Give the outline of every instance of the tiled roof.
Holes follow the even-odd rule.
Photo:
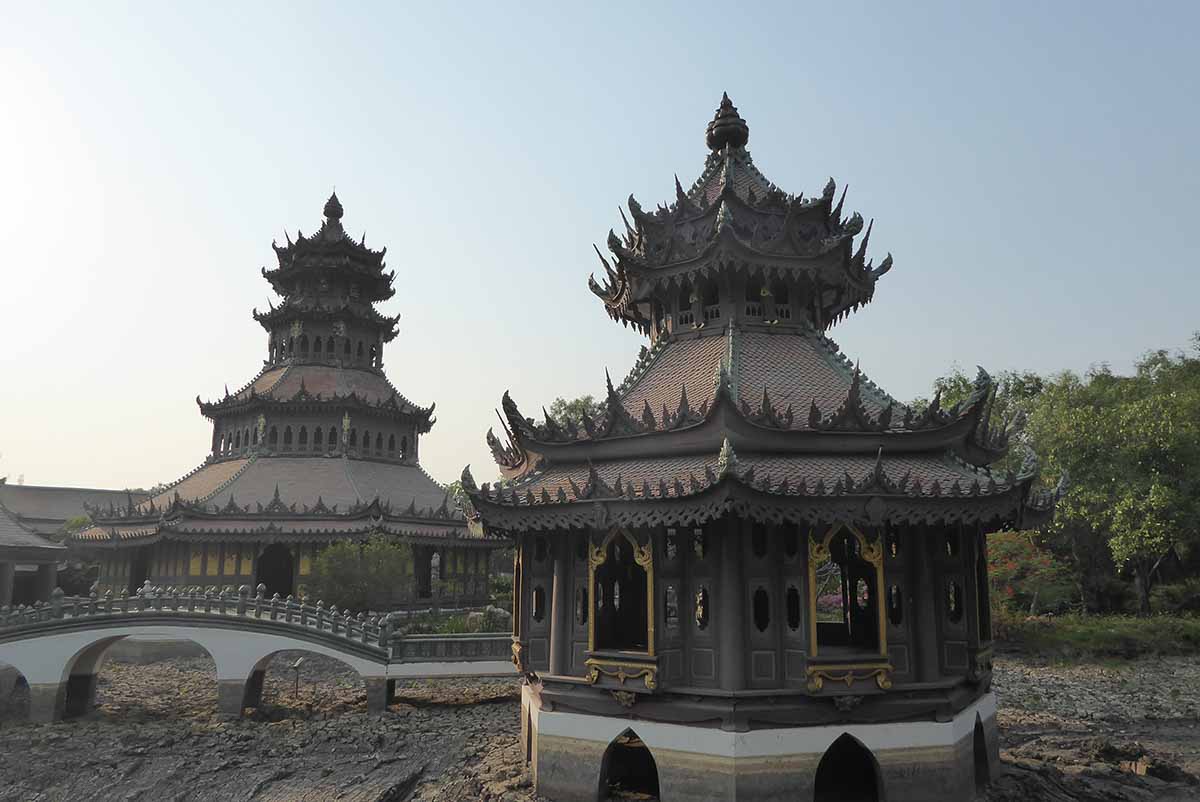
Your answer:
[[[0,505],[4,506],[28,528],[41,534],[52,534],[58,531],[67,520],[86,514],[86,506],[107,507],[110,502],[116,505],[126,505],[130,494],[126,491],[101,489],[23,485],[0,483]],[[146,498],[146,493],[133,492],[132,497],[136,503]]]
[[[690,200],[705,206],[711,205],[721,195],[727,175],[737,196],[746,202],[752,190],[759,199],[776,188],[754,165],[748,151],[744,149],[735,149],[730,152],[728,160],[719,152],[712,153],[707,157],[704,171],[687,193]]]
[[[358,503],[367,503],[378,497],[381,502],[402,510],[414,501],[418,509],[440,507],[447,492],[418,466],[338,457],[313,456],[261,457],[211,462],[156,496],[153,503],[160,508],[168,507],[177,492],[182,501],[198,501],[223,507],[232,498],[240,506],[271,503],[277,486],[284,505],[315,506],[320,498],[327,507],[338,505],[341,512]]]
[[[785,479],[793,489],[803,481],[811,494],[819,481],[830,491],[847,475],[858,484],[875,471],[877,458],[863,455],[826,456],[822,455],[777,456],[773,455],[737,455],[737,470],[740,475],[753,467],[755,483],[768,478],[774,487]],[[687,493],[693,476],[703,484],[707,472],[718,473],[719,456],[715,454],[684,457],[633,459],[594,463],[596,474],[606,484],[613,487],[619,478],[623,487],[633,485],[639,498],[643,481],[652,488],[652,496],[659,497],[659,480],[666,480],[669,498],[675,496],[675,481],[679,481]],[[918,454],[912,455],[883,456],[880,463],[884,473],[894,481],[908,475],[911,484],[919,480],[928,496],[935,482],[947,490],[957,481],[964,490],[976,479],[985,485],[991,474],[983,470],[976,471],[952,458]],[[553,499],[561,487],[569,500],[574,500],[570,483],[582,488],[589,480],[590,465],[553,466],[505,487],[523,496],[530,490],[538,498],[544,489]]]
[[[0,503],[0,560],[4,560],[7,552],[16,552],[18,556],[41,556],[52,557],[61,552],[65,552],[65,548],[44,538],[20,522],[14,514]]]
[[[654,415],[659,416],[664,405],[673,415],[678,407],[682,388],[686,386],[690,406],[694,411],[714,398],[717,372],[724,360],[737,389],[739,401],[758,411],[765,387],[773,407],[781,413],[791,404],[794,413],[793,428],[807,428],[809,407],[814,401],[825,418],[833,414],[848,397],[855,369],[832,341],[818,334],[775,333],[742,329],[726,330],[719,336],[686,337],[671,341],[654,356],[638,377],[628,382],[621,393],[624,406],[634,418],[639,418],[647,401]],[[863,407],[874,417],[894,399],[861,376],[860,388]],[[727,357],[733,351],[732,367]]]
[[[266,370],[235,396],[240,399],[248,399],[252,388],[257,395],[285,401],[292,399],[302,388],[311,395],[328,399],[335,395],[344,396],[353,392],[361,399],[373,404],[385,402],[397,392],[385,376],[372,371],[321,365],[291,365],[274,367]],[[398,401],[410,403],[404,397],[400,395]]]

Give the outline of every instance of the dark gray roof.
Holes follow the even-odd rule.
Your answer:
[[[0,480],[0,503],[27,528],[39,534],[48,535],[58,532],[68,519],[87,514],[86,506],[103,507],[126,504],[130,494],[124,490],[26,485],[16,485]],[[148,494],[135,492],[131,496],[136,503],[146,498]]]
[[[60,559],[65,552],[65,547],[50,541],[38,534],[18,520],[16,516],[2,504],[0,504],[0,561],[48,561]]]

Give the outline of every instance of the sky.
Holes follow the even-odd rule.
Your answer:
[[[1183,349],[1200,325],[1200,275],[1193,235],[1200,188],[1200,77],[1193,38],[1200,21],[1198,3],[602,3],[572,9],[561,3],[29,3],[0,1],[0,475],[29,484],[132,487],[172,481],[204,461],[212,432],[193,399],[217,399],[253,379],[266,355],[266,335],[250,314],[275,298],[259,269],[273,263],[272,240],[319,227],[323,202],[336,186],[348,231],[387,251],[397,293],[379,311],[401,315],[399,336],[384,352],[388,377],[414,403],[437,403],[437,425],[422,440],[422,464],[439,482],[453,481],[468,462],[481,482],[496,472],[483,437],[507,388],[528,416],[556,398],[603,393],[605,367],[619,380],[632,366],[644,338],[610,320],[585,284],[629,194],[648,208],[673,199],[675,173],[686,187],[704,167],[704,127],[726,90],[750,126],[749,150],[766,176],[787,192],[817,195],[829,177],[849,186],[847,208],[875,221],[871,253],[896,259],[871,303],[829,333],[872,379],[902,400],[923,394],[953,365],[1054,372],[1105,363],[1122,372],[1149,348]]]

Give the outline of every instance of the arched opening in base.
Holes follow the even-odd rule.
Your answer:
[[[608,747],[603,757],[600,775],[600,800],[642,799],[659,799],[659,781],[656,763],[650,751],[638,736],[631,729],[626,729]]]
[[[14,667],[0,663],[0,727],[8,726],[28,721],[29,716],[30,692],[28,683],[24,675]]]
[[[310,717],[314,712],[329,715],[361,710],[366,701],[366,683],[356,669],[336,658],[317,653],[300,650],[286,650],[272,653],[260,659],[247,679],[244,695],[244,707],[253,707],[267,720],[278,720]]]
[[[824,754],[818,766],[814,786],[814,802],[881,802],[878,764],[869,749],[847,733],[840,736]]]
[[[973,743],[974,771],[975,787],[977,792],[983,792],[990,783],[990,770],[986,737],[980,717],[977,715],[974,727]]]
[[[294,563],[292,553],[288,547],[278,542],[266,547],[258,558],[256,570],[256,584],[266,585],[265,596],[270,599],[276,593],[283,599],[294,593]]]

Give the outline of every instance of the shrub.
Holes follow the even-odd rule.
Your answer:
[[[412,563],[412,551],[410,546],[377,536],[364,543],[345,541],[335,543],[325,548],[315,559],[309,586],[309,594],[345,610],[359,611],[384,610],[390,607],[395,589],[399,586],[412,583],[409,569]]]
[[[1152,590],[1150,596],[1152,608],[1156,613],[1177,613],[1185,611],[1200,611],[1200,577],[1192,577],[1177,583],[1159,585]]]
[[[1014,611],[1027,612],[1060,612],[1068,608],[1076,594],[1068,567],[1062,563],[1047,549],[1039,544],[1035,531],[996,532],[988,537],[989,579],[994,606],[1006,607]]]

